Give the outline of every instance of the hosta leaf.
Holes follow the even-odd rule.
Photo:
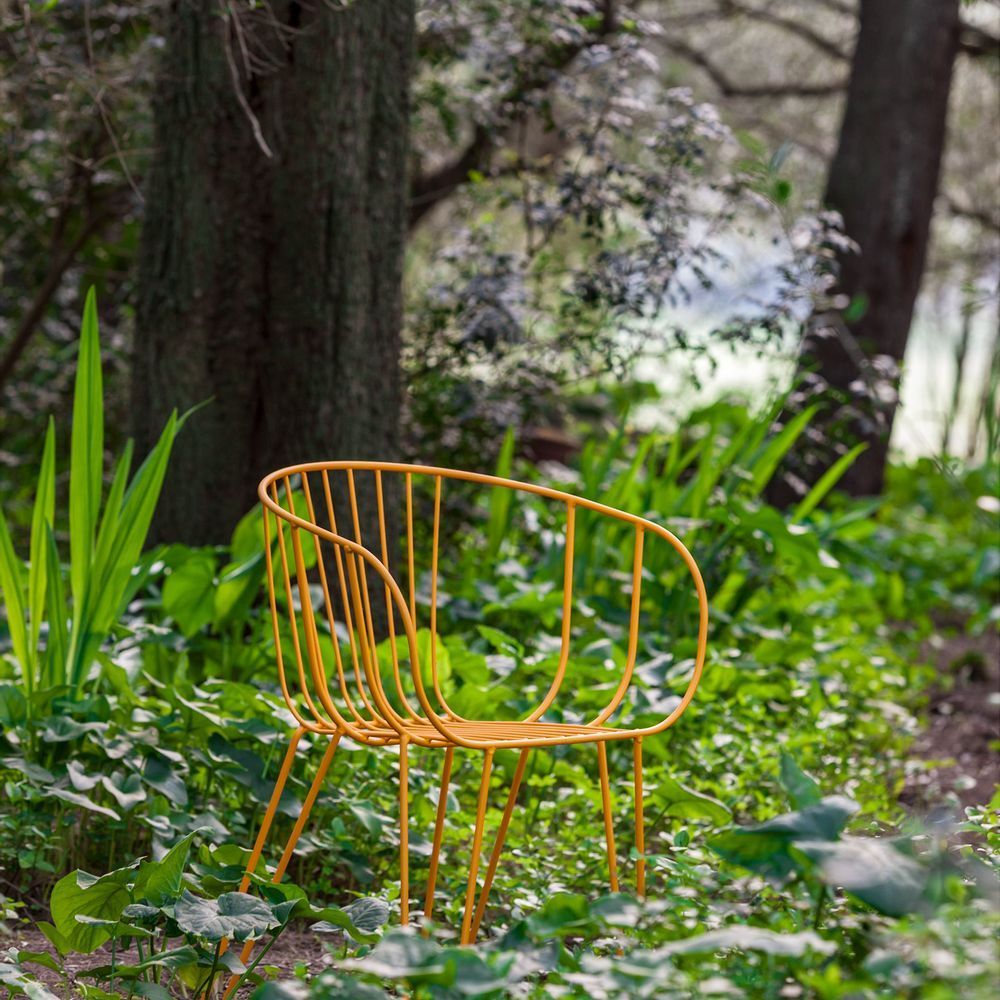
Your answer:
[[[163,906],[181,892],[184,870],[187,864],[191,843],[196,833],[192,832],[179,841],[168,851],[160,861],[145,861],[140,867],[135,885],[135,896],[146,901],[155,907]]]
[[[662,778],[652,797],[658,803],[664,803],[663,814],[684,819],[705,819],[717,824],[728,823],[732,818],[731,810],[721,802],[714,798],[690,788],[671,778]]]
[[[262,900],[246,893],[233,892],[225,893],[215,899],[202,899],[185,890],[175,905],[174,914],[178,926],[184,931],[215,942],[227,938],[241,941],[259,937],[278,923],[269,906]]]
[[[789,754],[782,752],[780,760],[780,783],[797,809],[802,809],[819,803],[822,797],[821,791],[815,780],[800,769],[796,761]]]
[[[658,954],[669,955],[711,952],[715,953],[728,948],[757,951],[780,957],[800,957],[810,950],[821,955],[831,955],[836,949],[835,943],[824,940],[812,931],[783,934],[747,925],[736,925],[671,943],[657,950]]]
[[[106,925],[87,925],[76,920],[78,916],[92,917],[101,920],[117,921],[130,901],[127,885],[130,869],[123,869],[98,878],[78,870],[63,877],[54,887],[50,899],[50,910],[55,927],[71,950],[89,954],[111,937],[111,931]]]
[[[887,840],[846,838],[839,841],[797,841],[795,846],[815,862],[824,881],[829,885],[839,887],[886,915],[898,917],[912,913],[921,908],[922,898],[928,882],[928,871],[914,860],[901,852]]]
[[[348,916],[356,929],[366,933],[371,933],[386,924],[389,918],[389,909],[387,903],[381,899],[370,897],[366,897],[355,901],[342,908]]]
[[[55,797],[89,811],[103,815],[115,820],[121,820],[120,815],[113,809],[100,805],[83,794],[60,788],[49,787],[43,790],[42,794],[49,797]]]
[[[112,776],[102,776],[101,781],[104,787],[115,799],[122,810],[127,812],[147,798],[147,792],[143,786],[140,775],[133,773],[126,774],[117,770]]]

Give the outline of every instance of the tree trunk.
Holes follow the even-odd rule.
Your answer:
[[[825,203],[842,214],[847,235],[855,241],[860,252],[840,255],[838,292],[851,303],[842,313],[814,316],[800,349],[799,376],[810,390],[821,389],[828,405],[814,425],[814,440],[823,437],[805,468],[797,470],[807,484],[816,480],[830,463],[834,446],[863,440],[869,446],[839,484],[853,495],[877,495],[882,489],[890,435],[898,399],[899,375],[923,271],[943,149],[952,69],[959,43],[959,0],[861,0],[860,27],[837,152],[830,168]]]
[[[172,407],[186,408],[209,399],[178,439],[157,517],[157,537],[196,544],[226,542],[238,518],[256,503],[256,484],[265,472],[294,462],[342,458],[392,458],[396,452],[400,392],[401,277],[407,213],[408,83],[414,27],[414,0],[363,0],[339,10],[321,0],[221,7],[212,0],[176,0],[170,7],[165,51],[155,98],[156,151],[149,181],[139,272],[133,399],[136,438],[148,447]]]

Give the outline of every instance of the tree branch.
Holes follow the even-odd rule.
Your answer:
[[[77,235],[61,254],[53,259],[48,271],[31,304],[23,316],[0,362],[0,390],[4,386],[39,325],[64,275],[86,243],[111,218],[111,212],[104,210],[90,216]]]
[[[959,52],[973,58],[991,57],[996,58],[1000,55],[1000,37],[995,36],[976,26],[963,22],[961,26],[961,32],[959,44]]]
[[[755,7],[732,0],[721,0],[720,12],[724,14],[739,14],[760,22],[772,25],[807,42],[820,51],[839,62],[848,62],[851,56],[833,42],[805,23],[774,13],[768,9]]]
[[[466,182],[473,171],[485,172],[489,167],[500,131],[524,119],[528,113],[524,103],[530,95],[545,91],[582,51],[604,40],[619,29],[616,0],[602,0],[602,21],[595,30],[579,41],[546,50],[542,59],[519,75],[497,102],[498,112],[493,126],[476,123],[471,139],[461,153],[449,162],[425,174],[418,174],[411,183],[409,226],[411,231],[432,208]]]
[[[724,96],[736,98],[779,97],[807,97],[828,96],[838,94],[846,90],[848,81],[844,78],[830,83],[808,84],[787,83],[763,84],[743,84],[735,82],[715,63],[703,52],[679,39],[662,40],[665,47],[676,55],[694,64],[704,72]]]

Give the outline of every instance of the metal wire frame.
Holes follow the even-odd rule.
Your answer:
[[[306,734],[330,741],[273,877],[280,882],[341,737],[346,736],[364,745],[399,748],[401,921],[409,921],[408,818],[408,746],[443,748],[444,762],[424,909],[425,920],[432,914],[447,797],[456,747],[484,751],[461,940],[470,943],[477,935],[529,754],[533,748],[596,743],[611,888],[619,890],[606,747],[611,740],[633,741],[637,891],[645,893],[645,875],[642,788],[642,740],[672,726],[692,701],[703,670],[707,647],[708,603],[703,579],[692,555],[674,534],[648,519],[555,489],[474,472],[388,462],[332,461],[289,466],[264,477],[258,491],[264,510],[265,560],[279,680],[288,707],[297,722],[241,888],[248,889],[263,849],[300,740]],[[443,484],[450,479],[543,496],[566,507],[560,654],[552,680],[538,704],[519,721],[465,719],[446,702],[437,661],[437,606]],[[576,511],[592,511],[634,527],[628,638],[625,667],[609,702],[588,723],[556,723],[542,719],[561,691],[571,653]],[[606,725],[624,700],[633,679],[638,651],[644,542],[647,535],[660,537],[673,547],[691,574],[699,608],[696,656],[688,685],[677,706],[657,724],[633,729]],[[433,478],[428,662],[423,664],[418,650],[413,477]],[[499,749],[518,749],[520,754],[480,893],[476,889],[493,758]],[[404,477],[407,595],[391,571],[383,474]],[[379,554],[364,545],[356,473],[373,474]],[[379,657],[373,604],[382,586],[389,653]],[[346,475],[347,510],[340,513],[353,538],[338,524],[330,473]],[[347,636],[349,656],[342,653],[337,624]],[[326,619],[326,650],[316,618]],[[410,670],[403,669],[400,642],[405,646]],[[307,562],[320,582],[310,586]],[[318,477],[320,488],[315,496],[309,477]]]

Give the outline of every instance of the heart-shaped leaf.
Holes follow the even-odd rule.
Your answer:
[[[175,905],[174,912],[175,919],[181,930],[217,942],[225,938],[230,938],[240,942],[259,937],[278,923],[269,906],[262,900],[246,893],[232,892],[222,894],[216,899],[202,899],[185,890]]]

